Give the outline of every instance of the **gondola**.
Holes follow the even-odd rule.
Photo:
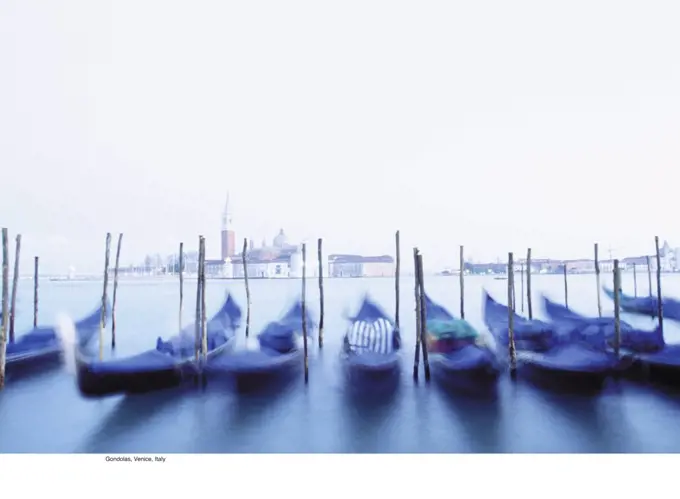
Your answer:
[[[117,359],[98,360],[89,352],[81,348],[76,348],[76,370],[79,390],[86,397],[100,397],[120,393],[141,393],[178,386],[186,377],[195,378],[200,368],[196,361],[195,324],[185,328],[176,336],[166,341],[159,337],[155,348],[133,356]],[[235,330],[240,326],[241,310],[230,294],[220,309],[206,324],[208,350],[206,358],[207,366],[233,347],[235,336]]]
[[[680,344],[666,344],[660,326],[656,326],[652,331],[640,330],[620,320],[621,348],[623,353],[631,362],[629,373],[632,377],[648,379],[650,381],[673,385],[680,385]],[[547,314],[554,315],[556,320],[576,320],[581,319],[580,328],[592,330],[596,327],[604,329],[610,349],[613,342],[614,330],[613,317],[593,318],[584,317],[569,310],[544,298]]]
[[[216,360],[205,367],[209,384],[222,381],[238,390],[247,390],[264,388],[286,382],[304,366],[304,355],[300,338],[303,332],[302,321],[302,303],[298,300],[279,320],[268,323],[257,336],[257,348],[240,350]],[[317,326],[308,308],[305,313],[308,340],[310,343]]]
[[[401,359],[401,339],[400,332],[393,321],[382,308],[366,294],[355,316],[348,317],[350,324],[344,335],[341,356],[342,364],[350,384],[355,384],[354,389],[369,388],[372,386],[362,386],[384,381],[388,382],[395,381],[400,369]]]
[[[596,391],[602,388],[607,378],[622,369],[624,362],[613,353],[606,351],[604,347],[605,339],[602,331],[593,334],[588,341],[583,341],[576,337],[561,337],[557,331],[557,327],[548,325],[552,330],[552,346],[542,352],[528,350],[516,343],[517,372],[523,372],[530,380],[547,387],[570,390]],[[484,319],[492,333],[498,338],[507,338],[509,311],[507,307],[495,301],[487,294],[487,305],[484,310]],[[532,322],[539,322],[542,329],[547,324],[541,321],[530,321],[524,319],[518,324],[522,327]]]
[[[654,317],[658,316],[658,299],[656,296],[636,297],[620,293],[619,298],[620,305],[622,310],[629,313]],[[662,299],[663,310],[662,312],[664,317],[673,320],[680,321],[680,301],[676,299],[666,297]],[[604,286],[603,291],[610,299],[614,300],[614,291]]]
[[[543,304],[546,314],[559,329],[562,335],[569,335],[585,341],[593,338],[595,344],[601,344],[601,337],[599,333],[604,334],[605,340],[609,346],[613,346],[615,338],[615,317],[589,317],[576,312],[543,296]],[[620,348],[635,353],[655,353],[664,348],[665,344],[662,332],[658,326],[652,330],[647,330],[636,328],[624,321],[619,321],[620,327]]]
[[[463,389],[474,392],[486,392],[495,387],[500,373],[500,365],[494,349],[487,345],[482,336],[465,320],[454,317],[447,309],[431,300],[428,295],[424,295],[426,318],[427,346],[429,354],[429,361],[433,375],[447,387]]]
[[[63,360],[64,348],[64,342],[59,333],[59,328],[55,326],[38,326],[21,335],[13,342],[8,342],[6,346],[6,368],[8,375],[12,376],[26,370],[34,371],[60,364]],[[78,321],[75,325],[78,335],[76,339],[79,345],[84,346],[89,343],[93,336],[97,333],[101,319],[102,306],[98,305],[92,313]],[[106,316],[110,316],[110,303],[107,303]]]
[[[550,324],[541,320],[524,318],[513,311],[514,326],[513,330],[515,343],[517,349],[537,352],[546,351],[555,344],[557,337],[554,327]],[[499,346],[507,349],[508,343],[507,325],[508,319],[508,308],[495,301],[485,290],[483,300],[484,317],[485,323],[498,342]]]

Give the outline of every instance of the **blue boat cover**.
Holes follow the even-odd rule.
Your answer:
[[[546,350],[556,343],[557,337],[554,326],[538,319],[527,319],[513,312],[513,332],[517,349],[536,350],[534,351]],[[509,314],[508,307],[497,302],[484,290],[484,321],[491,332],[501,345],[508,346],[509,342],[508,324]]]
[[[269,322],[258,336],[259,343],[262,349],[269,349],[281,354],[289,353],[297,349],[297,336],[303,334],[302,320],[303,316],[302,309],[303,309],[301,300],[297,300],[278,321]],[[312,332],[316,329],[317,325],[312,316],[308,307],[305,307],[305,322],[308,336],[313,336]]]
[[[631,313],[645,315],[656,316],[658,312],[658,299],[656,296],[636,297],[620,293],[620,303],[622,310]],[[680,301],[672,298],[662,297],[663,311],[663,317],[675,320],[680,320]],[[610,299],[614,300],[614,291],[603,286],[603,291]]]
[[[172,369],[176,368],[179,363],[190,360],[194,357],[196,349],[195,326],[190,326],[183,329],[180,334],[165,341],[158,337],[156,348],[130,357],[100,361],[92,360],[88,362],[91,372],[99,374],[110,374],[139,373]],[[229,295],[221,309],[207,322],[212,326],[207,331],[208,352],[225,344],[235,333],[231,325],[237,323],[241,313],[240,309]]]
[[[393,321],[378,304],[365,295],[359,310],[357,314],[349,319],[351,323],[344,337],[344,347],[345,353],[360,354],[369,353],[384,355],[398,351],[401,346],[400,334]]]
[[[302,303],[298,299],[279,320],[268,323],[257,336],[260,347],[258,350],[243,350],[224,356],[208,365],[208,369],[217,372],[246,375],[269,374],[279,373],[297,365],[301,365],[300,360],[301,352],[297,345],[297,338],[302,332]],[[308,326],[308,332],[312,332],[316,327],[316,323],[307,307],[306,312],[306,322]]]
[[[532,364],[545,370],[560,372],[583,373],[605,373],[613,370],[620,364],[620,360],[613,354],[590,347],[584,344],[567,343],[554,346],[549,351],[541,353],[525,352],[517,356],[518,360],[525,364]]]
[[[42,354],[43,351],[50,348],[61,349],[61,341],[58,335],[56,327],[50,326],[38,326],[17,338],[15,342],[8,342],[6,349],[8,357],[15,355],[24,355],[34,350],[38,354]],[[101,304],[93,312],[76,323],[77,340],[81,346],[86,344],[95,334],[98,330],[101,318]],[[107,302],[107,315],[110,315],[110,302]]]
[[[543,302],[546,313],[559,328],[559,334],[566,341],[572,340],[585,341],[597,347],[604,348],[608,345],[612,345],[615,337],[615,319],[611,317],[587,317],[572,311],[565,306],[554,302],[543,296]],[[660,327],[650,331],[637,329],[624,321],[620,321],[620,330],[621,348],[637,352],[655,352],[661,350],[665,344]]]

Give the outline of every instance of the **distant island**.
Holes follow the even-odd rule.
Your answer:
[[[595,259],[577,259],[567,260],[545,259],[531,259],[531,274],[563,274],[565,270],[570,274],[584,274],[595,273]],[[619,268],[623,271],[656,272],[657,265],[656,255],[646,255],[640,256],[619,258]],[[507,275],[508,262],[480,263],[465,261],[464,266],[464,274],[469,275]],[[680,272],[680,248],[672,249],[666,240],[659,251],[660,259],[660,270],[665,273]],[[598,260],[600,272],[613,272],[614,258]],[[518,273],[527,270],[527,259],[517,259],[514,263],[514,272]],[[439,275],[459,275],[461,269],[444,269]]]

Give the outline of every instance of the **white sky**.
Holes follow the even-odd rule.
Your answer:
[[[181,239],[187,247],[197,246],[198,234],[207,236],[208,257],[218,256],[221,211],[229,189],[238,239],[271,240],[282,226],[292,240],[324,237],[327,252],[393,253],[393,232],[401,228],[403,252],[410,263],[411,247],[419,245],[429,268],[456,263],[460,243],[475,260],[503,258],[510,249],[523,255],[530,245],[536,257],[590,257],[595,240],[618,255],[651,252],[655,234],[680,246],[677,167],[680,159],[680,4],[672,1],[475,1],[214,2],[2,0],[0,8],[0,224],[23,234],[22,270],[30,272],[33,254],[40,254],[45,271],[64,271],[70,263],[82,272],[102,267],[105,231],[124,232],[123,264],[142,259],[146,253],[174,251]]]

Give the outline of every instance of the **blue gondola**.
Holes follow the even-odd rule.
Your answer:
[[[539,352],[548,350],[557,342],[557,335],[553,326],[543,321],[524,318],[513,311],[514,323],[513,331],[516,349]],[[485,324],[502,347],[507,349],[508,343],[507,325],[508,317],[508,308],[496,301],[484,290],[483,303]]]
[[[26,370],[33,371],[60,364],[63,360],[64,344],[56,326],[39,326],[20,336],[13,342],[8,342],[6,348],[6,368],[8,375],[12,376]],[[81,346],[85,346],[98,331],[101,318],[102,305],[99,305],[92,313],[80,320],[75,324],[78,335],[76,339]],[[107,303],[106,316],[110,315],[110,303]]]
[[[104,396],[119,393],[140,393],[178,386],[186,376],[195,377],[200,368],[196,361],[195,324],[185,328],[176,336],[165,341],[158,337],[156,348],[127,358],[105,360],[101,361],[94,359],[90,352],[82,348],[76,348],[76,366],[79,391],[84,395],[93,397]],[[207,323],[207,365],[232,348],[235,338],[235,330],[240,326],[241,310],[230,294],[220,309]]]
[[[304,353],[301,347],[299,338],[302,334],[302,303],[298,300],[280,320],[268,323],[257,337],[259,348],[255,350],[245,350],[234,352],[230,355],[222,357],[206,367],[206,371],[209,381],[226,378],[238,390],[246,390],[266,387],[287,381],[304,366]],[[307,334],[309,343],[317,326],[308,308],[305,312]]]
[[[631,374],[639,376],[648,376],[650,380],[675,385],[680,384],[680,344],[666,344],[660,326],[650,331],[636,329],[624,321],[620,321],[621,341],[621,347],[624,352],[632,361]],[[591,318],[582,316],[544,298],[547,312],[558,320],[563,321],[580,321],[579,330],[592,330],[603,329],[610,347],[614,334],[614,321],[613,317]]]
[[[429,361],[434,377],[448,387],[459,388],[474,392],[481,391],[486,392],[491,388],[495,387],[500,371],[500,365],[495,351],[483,341],[483,337],[465,320],[454,317],[447,309],[431,300],[426,294],[424,298],[426,314],[426,326]]]
[[[560,329],[564,335],[571,335],[586,341],[593,337],[596,344],[600,344],[601,340],[600,333],[603,334],[608,345],[613,346],[615,335],[615,317],[588,317],[575,312],[565,306],[552,301],[544,296],[543,303],[546,314]],[[662,332],[658,326],[652,330],[645,330],[636,328],[624,321],[620,321],[620,348],[635,353],[652,353],[657,352],[664,348],[665,344]]]
[[[635,297],[621,293],[619,294],[621,310],[633,314],[645,315],[655,317],[658,315],[658,300],[657,296]],[[664,318],[680,321],[680,301],[672,298],[664,297],[662,300]],[[613,300],[614,298],[614,291],[608,288],[603,286],[603,290],[606,296]]]
[[[608,377],[621,369],[622,363],[613,353],[604,350],[605,338],[602,332],[592,335],[587,342],[577,337],[561,338],[554,325],[552,327],[552,346],[545,351],[540,352],[525,350],[517,343],[517,368],[523,372],[532,380],[551,387],[591,391],[600,389]],[[494,301],[487,294],[487,305],[484,311],[485,321],[494,336],[500,339],[508,337],[508,308]],[[541,321],[529,321],[523,318],[519,324],[520,328],[530,326],[533,322],[538,322],[537,328],[543,329],[547,324]],[[493,306],[487,306],[491,301]]]
[[[357,314],[349,318],[350,324],[344,335],[341,359],[349,381],[356,388],[362,388],[366,385],[379,381],[394,381],[399,373],[401,361],[401,339],[400,332],[393,321],[380,306],[365,295]]]

